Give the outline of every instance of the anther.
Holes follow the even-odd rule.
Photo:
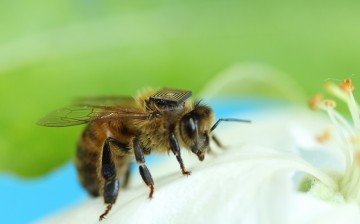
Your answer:
[[[319,109],[318,108],[318,107],[320,103],[323,99],[323,96],[321,94],[317,94],[311,98],[308,103],[309,107],[313,110]]]
[[[331,135],[331,130],[330,128],[326,128],[321,132],[323,133],[321,133],[316,136],[316,140],[321,143],[323,144],[327,142],[331,139],[332,133]]]
[[[352,80],[350,79],[346,79],[342,81],[339,86],[344,92],[349,93],[354,91],[354,85],[352,84]]]
[[[333,100],[325,99],[327,100],[324,100],[322,101],[325,106],[331,108],[335,108],[336,106],[336,102]]]
[[[358,151],[354,153],[355,155],[355,159],[356,165],[360,166],[360,152]]]

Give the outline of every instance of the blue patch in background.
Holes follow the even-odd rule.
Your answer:
[[[77,176],[75,168],[73,164],[69,163],[48,175],[37,179],[29,180],[25,180],[9,175],[1,175],[0,178],[1,202],[0,208],[2,216],[1,217],[1,223],[27,223],[31,221],[37,220],[45,216],[53,213],[60,209],[68,207],[68,206],[79,202],[83,200],[87,197],[77,180]]]

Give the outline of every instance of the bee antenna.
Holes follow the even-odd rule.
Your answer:
[[[251,123],[251,121],[250,120],[246,120],[233,118],[222,118],[218,119],[216,123],[211,127],[210,132],[211,132],[217,127],[220,122],[225,121],[231,121],[238,122]]]

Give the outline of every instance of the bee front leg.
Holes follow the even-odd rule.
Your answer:
[[[223,149],[227,148],[223,146],[217,137],[213,134],[212,133],[211,137],[214,142],[219,148]]]
[[[114,164],[111,153],[110,146],[111,139],[109,137],[105,142],[103,148],[101,166],[101,175],[105,180],[103,190],[103,195],[105,204],[109,204],[108,205],[105,211],[99,218],[100,221],[104,219],[111,209],[117,198],[117,197],[119,190],[119,182],[116,173],[115,165]]]
[[[169,137],[170,147],[172,151],[176,157],[178,162],[179,162],[181,170],[183,175],[190,175],[191,173],[190,171],[186,171],[185,167],[184,166],[180,151],[180,147],[177,139],[174,133],[172,132]]]
[[[145,160],[144,156],[143,149],[139,140],[136,136],[133,140],[133,145],[135,157],[136,161],[139,166],[139,171],[142,178],[147,186],[149,186],[150,190],[149,197],[151,199],[153,195],[154,191],[154,183],[150,172],[145,164]]]

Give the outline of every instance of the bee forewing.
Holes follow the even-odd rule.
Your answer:
[[[52,112],[46,115],[37,122],[37,124],[44,126],[53,127],[61,127],[77,125],[88,123],[91,119],[96,117],[100,115],[100,111],[96,111],[94,107],[91,107],[83,105],[81,106],[70,106],[59,109]]]
[[[75,99],[74,103],[77,105],[85,105],[104,106],[114,106],[129,107],[133,107],[135,102],[133,97],[121,96],[101,96],[99,97],[83,97]]]
[[[138,112],[136,109],[127,107],[96,106],[92,105],[72,105],[57,110],[50,113],[38,121],[37,124],[44,126],[51,127],[62,127],[78,125],[87,123],[95,121],[104,121],[116,119],[149,119],[151,113]]]

